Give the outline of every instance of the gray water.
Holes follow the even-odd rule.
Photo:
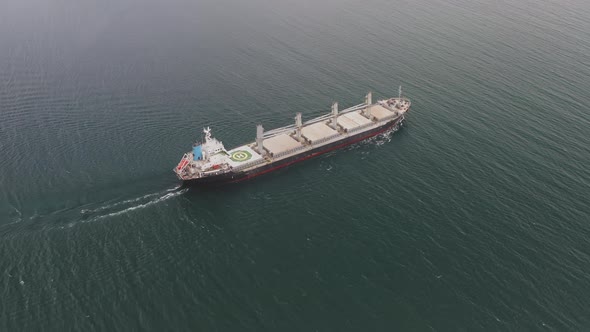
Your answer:
[[[590,57],[590,3],[581,0],[431,1],[342,0],[288,1],[76,1],[9,0],[0,6],[0,331],[128,330],[256,331],[529,330],[580,331],[590,329],[590,170]],[[245,183],[212,190],[181,190],[171,170],[206,125],[228,148],[253,140],[258,122],[269,128],[290,124],[296,111],[308,118],[328,112],[334,99],[343,107],[358,104],[369,89],[379,99],[396,95],[399,84],[413,103],[405,128]]]

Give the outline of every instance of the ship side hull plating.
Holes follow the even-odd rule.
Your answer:
[[[392,128],[397,128],[403,125],[404,117],[402,116],[373,129],[356,134],[341,140],[306,151],[274,162],[261,165],[253,169],[237,172],[230,172],[208,177],[186,180],[183,181],[183,187],[200,186],[210,186],[243,181],[286,167],[292,164],[306,160],[315,157],[333,150],[339,149],[344,147],[380,134]]]

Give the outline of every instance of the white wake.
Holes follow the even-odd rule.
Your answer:
[[[181,195],[188,191],[188,188],[182,189],[178,187],[173,188],[158,192],[147,194],[142,196],[104,205],[93,209],[84,209],[79,212],[85,217],[78,221],[79,222],[87,223],[126,214],[136,210],[143,209]],[[68,225],[68,227],[72,227],[78,222],[73,222]]]

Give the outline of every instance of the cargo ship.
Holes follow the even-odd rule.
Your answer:
[[[404,124],[405,116],[410,107],[410,100],[402,96],[400,87],[398,97],[386,99],[373,103],[371,91],[366,95],[364,103],[339,111],[337,102],[333,103],[331,113],[303,122],[301,113],[296,114],[294,124],[280,128],[265,131],[262,125],[257,125],[256,140],[226,151],[222,141],[213,138],[209,126],[203,130],[204,140],[193,144],[192,151],[185,153],[179,163],[173,170],[185,186],[202,186],[238,182],[262,175],[372,137],[391,130],[396,131]]]

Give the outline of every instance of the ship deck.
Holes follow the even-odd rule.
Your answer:
[[[402,101],[403,109],[387,108],[379,104],[372,104],[369,108],[370,119],[362,113],[367,106],[361,107],[356,106],[343,111],[337,117],[338,131],[331,127],[331,116],[324,116],[308,121],[301,128],[301,142],[296,140],[296,126],[289,126],[268,131],[263,141],[263,147],[269,157],[263,158],[255,147],[255,142],[231,150],[229,160],[233,151],[248,150],[253,158],[248,160],[247,165],[241,164],[245,161],[238,161],[232,160],[232,167],[246,170],[257,167],[263,163],[270,163],[287,158],[307,150],[311,150],[324,145],[330,144],[336,141],[345,139],[360,132],[369,131],[386,123],[402,116],[410,106]]]
[[[269,164],[309,151],[352,137],[357,137],[360,133],[369,132],[403,116],[410,106],[409,100],[402,98],[394,98],[368,106],[363,104],[350,107],[337,114],[336,119],[337,129],[332,128],[333,114],[324,115],[305,122],[300,128],[300,141],[296,140],[298,127],[292,125],[263,132],[262,152],[255,142],[248,143],[230,150],[221,157],[220,164],[226,163],[233,171],[246,171],[257,168],[264,164]],[[367,109],[368,116],[364,115]]]
[[[284,133],[264,140],[263,143],[264,148],[272,155],[277,155],[284,152],[302,147],[302,144],[286,133]]]
[[[316,143],[322,140],[339,134],[337,131],[330,127],[324,122],[320,122],[312,124],[305,126],[301,129],[302,136],[306,139],[312,144]]]
[[[228,164],[233,168],[240,168],[246,166],[250,164],[256,164],[264,160],[262,156],[257,152],[253,149],[247,145],[243,145],[228,151],[228,155],[225,159]]]
[[[378,121],[380,121],[391,117],[395,115],[395,113],[378,104],[377,104],[370,106],[370,114]]]

